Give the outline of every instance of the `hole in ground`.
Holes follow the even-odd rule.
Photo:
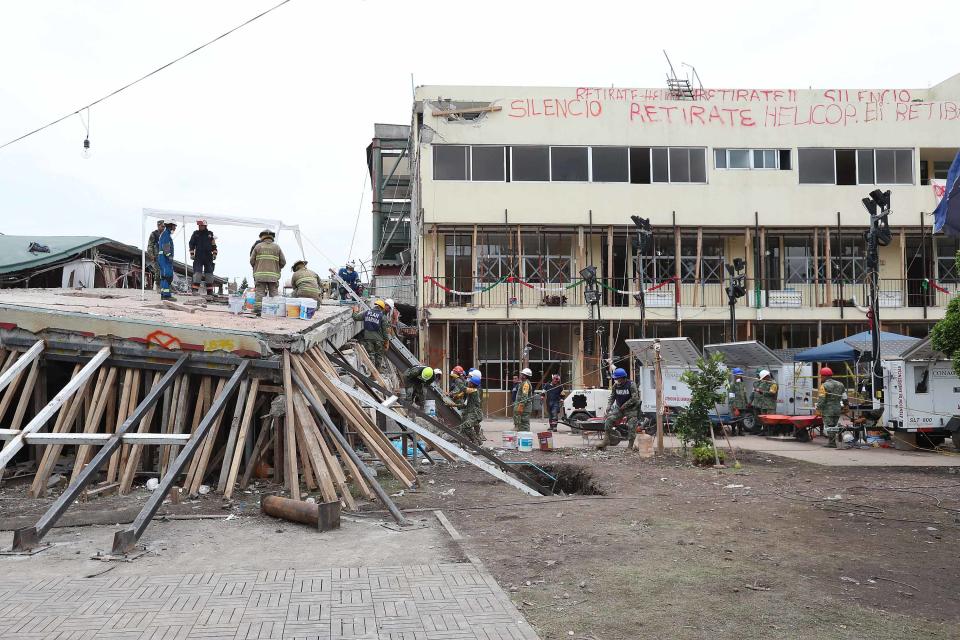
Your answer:
[[[555,483],[546,478],[543,479],[544,484],[553,485],[553,494],[582,495],[607,495],[588,468],[581,466],[569,464],[543,465],[542,467],[545,471],[556,478]]]

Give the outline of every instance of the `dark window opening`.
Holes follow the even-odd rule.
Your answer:
[[[792,170],[791,155],[791,151],[788,149],[780,149],[779,152],[779,170]]]
[[[468,147],[460,145],[438,145],[433,147],[434,175],[434,180],[467,180],[469,175],[469,164]]]
[[[592,182],[629,182],[628,147],[593,147],[592,152]]]
[[[836,184],[841,185],[857,185],[856,157],[856,151],[852,149],[836,149]]]
[[[644,147],[638,148],[630,148],[630,182],[634,184],[651,184],[651,178],[650,148]]]
[[[549,147],[543,146],[514,146],[512,150],[512,180],[517,181],[549,181],[550,173]]]
[[[800,148],[798,153],[799,183],[804,184],[836,184],[835,165],[835,156],[834,149],[818,148]]]
[[[477,181],[504,181],[505,175],[504,146],[476,146],[472,148],[472,180]]]
[[[566,181],[585,182],[589,181],[588,152],[588,147],[551,147],[551,181]]]

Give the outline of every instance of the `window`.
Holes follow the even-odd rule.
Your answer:
[[[595,147],[591,149],[592,157],[592,182],[629,182],[629,151],[627,147]]]
[[[934,161],[934,173],[933,178],[939,180],[946,180],[948,176],[949,167],[951,166],[951,161]]]
[[[856,151],[852,149],[835,149],[836,179],[836,185],[857,185],[857,170]]]
[[[515,325],[507,325],[487,323],[480,323],[478,327],[479,367],[483,376],[484,387],[488,389],[510,390],[512,376],[519,373],[520,367],[521,346],[519,342],[520,333]]]
[[[496,181],[501,182],[505,180],[505,146],[475,146],[471,148],[472,181]]]
[[[799,184],[836,184],[835,161],[835,154],[834,149],[814,148],[799,148],[798,152]]]
[[[913,370],[915,386],[915,393],[920,394],[925,394],[929,393],[929,369],[927,365],[914,365]]]
[[[545,146],[516,146],[511,148],[512,181],[536,181],[547,182],[550,178],[550,149]]]
[[[567,283],[571,281],[573,264],[572,247],[573,236],[569,234],[552,233],[522,232],[521,276],[525,281],[533,283]]]
[[[703,236],[701,248],[700,281],[704,283],[722,283],[724,278],[723,255],[723,238]],[[696,235],[689,236],[685,235],[681,237],[681,282],[692,283],[696,282]]]
[[[646,147],[630,148],[629,152],[630,160],[630,182],[633,184],[650,184],[651,180],[651,169],[650,148]]]
[[[469,164],[468,147],[459,145],[435,145],[433,148],[434,180],[467,180],[469,175]]]
[[[875,184],[874,161],[874,154],[872,149],[857,149],[858,180],[859,184]]]
[[[669,153],[667,148],[654,148],[652,151],[652,159],[651,163],[652,169],[652,182],[669,182]]]
[[[585,182],[589,181],[588,147],[551,147],[550,151],[551,159],[551,181],[566,181]]]
[[[913,184],[913,149],[832,149],[808,148],[798,150],[798,155],[801,184],[873,185],[871,184]]]
[[[935,236],[937,261],[937,280],[942,283],[956,283],[960,282],[960,273],[957,268],[955,257],[960,248],[960,239],[943,236]]]
[[[649,148],[631,148],[630,158],[631,162],[631,182],[643,184],[650,183],[706,183],[706,175],[705,148],[665,148],[661,147]],[[649,169],[649,174],[644,170]]]
[[[876,159],[876,184],[913,184],[913,170],[912,149],[877,149],[875,153]]]
[[[477,250],[477,277],[479,282],[484,283],[496,282],[502,277],[511,275],[512,259],[512,253],[509,236],[502,233],[484,233],[478,234],[476,252]]]
[[[675,276],[675,241],[673,237],[668,237],[656,234],[648,244],[648,252],[641,256],[642,268],[644,272],[644,279],[646,283],[658,283]]]
[[[790,169],[790,149],[732,149],[718,148],[714,150],[715,160],[715,168],[720,169]]]
[[[527,330],[527,338],[530,349],[528,357],[529,365],[534,374],[533,380],[536,388],[549,380],[551,375],[555,373],[559,374],[562,381],[570,381],[572,374],[572,353],[573,339],[572,326],[568,324],[552,324],[530,323]]]
[[[787,284],[802,284],[814,282],[813,250],[811,237],[784,237],[784,278]]]

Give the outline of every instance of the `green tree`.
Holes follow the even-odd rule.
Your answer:
[[[674,429],[685,451],[689,443],[697,447],[703,445],[712,446],[709,412],[716,410],[716,406],[723,401],[724,395],[723,389],[727,379],[727,372],[722,366],[723,359],[722,354],[716,353],[707,358],[698,358],[697,368],[686,371],[679,379],[691,389],[691,400],[689,406],[680,411],[674,425]]]
[[[239,291],[245,291],[249,286],[248,281],[246,277],[244,277],[239,286]]]
[[[934,348],[951,358],[954,371],[960,376],[960,296],[955,296],[949,302],[943,319],[936,324],[931,332],[931,343]],[[960,250],[955,257],[956,264],[960,268]]]

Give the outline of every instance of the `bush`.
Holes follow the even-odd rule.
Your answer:
[[[694,447],[704,445],[709,446],[711,442],[711,425],[708,413],[716,410],[716,406],[724,400],[723,389],[727,379],[727,374],[721,367],[723,355],[716,353],[711,357],[697,359],[697,369],[685,371],[680,378],[691,389],[691,400],[689,406],[680,411],[673,428],[681,441],[684,451],[691,442]]]
[[[716,457],[713,445],[701,445],[692,449],[692,455],[694,464],[701,466],[713,466],[718,459],[721,464],[725,462],[725,455],[723,450],[716,450]]]

